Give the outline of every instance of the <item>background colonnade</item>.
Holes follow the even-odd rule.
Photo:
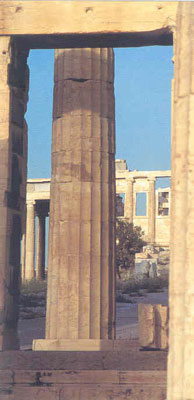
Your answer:
[[[127,221],[136,225],[141,226],[142,221],[147,223],[142,225],[142,229],[146,232],[146,238],[149,244],[153,244],[159,246],[169,247],[169,241],[168,237],[170,228],[170,188],[162,189],[157,190],[155,185],[157,177],[161,175],[170,177],[170,171],[139,171],[138,173],[134,171],[130,171],[124,166],[125,169],[117,169],[117,165],[120,160],[116,160],[116,197],[120,194],[121,190],[125,194],[123,218]],[[35,278],[44,279],[45,275],[45,257],[47,261],[48,241],[48,228],[45,232],[45,223],[46,219],[49,215],[50,199],[50,179],[29,179],[27,183],[26,222],[26,234],[23,235],[22,244],[22,280]],[[142,183],[147,197],[147,212],[145,217],[136,217],[137,194],[141,189]],[[159,190],[165,191],[169,194],[168,203],[167,215],[163,215],[159,216],[159,194],[163,192]],[[165,241],[161,242],[164,235]]]
[[[31,200],[26,202],[26,232],[23,236],[22,247],[23,245],[22,270],[22,280],[28,280],[36,278],[41,280],[45,278],[45,270],[46,248],[46,219],[49,215],[49,202],[45,201],[40,201],[36,202]],[[36,227],[38,229],[35,229],[35,218],[37,222]]]

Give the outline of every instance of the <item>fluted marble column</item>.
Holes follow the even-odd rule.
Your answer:
[[[130,179],[132,178],[128,179],[127,180],[127,188],[125,196],[124,214],[124,217],[127,218],[129,223],[133,223],[133,189],[134,179]]]
[[[69,50],[57,50],[55,54],[54,118],[53,125],[51,194],[50,207],[50,231],[48,277],[48,287],[46,325],[46,339],[34,341],[33,350],[91,350],[110,349],[115,335],[115,246],[114,242],[115,208],[115,172],[114,157],[115,149],[114,126],[114,90],[113,86],[114,72],[113,49],[71,49]]]
[[[19,292],[21,276],[20,269],[21,260],[20,253],[20,244],[22,233],[22,217],[24,213],[25,197],[24,183],[22,177],[22,171],[26,164],[26,160],[24,160],[23,147],[24,140],[23,133],[25,108],[26,110],[28,80],[27,67],[26,63],[27,59],[28,51],[20,45],[20,43],[10,36],[1,36],[0,39],[0,158],[1,162],[0,175],[0,351],[18,349],[19,347],[19,339],[17,331],[17,325],[19,314]]]
[[[34,278],[35,274],[34,268],[35,250],[35,208],[34,203],[33,201],[29,201],[27,202],[26,223],[26,250],[25,271],[25,278],[26,280],[30,280]]]
[[[151,244],[154,244],[155,242],[155,178],[149,178],[148,181],[149,181],[148,198],[148,239]]]
[[[23,233],[22,238],[22,258],[21,262],[22,260],[21,265],[21,278],[23,282],[25,279],[25,270],[26,254],[26,235],[27,234]]]
[[[44,215],[38,215],[37,218],[37,239],[36,258],[36,278],[39,280],[43,280],[45,277],[45,229],[46,215],[42,214]]]
[[[175,37],[174,64],[175,68],[174,77],[172,151],[171,222],[171,252],[170,275],[170,319],[169,342],[168,377],[168,400],[186,400],[194,398],[194,266],[193,262],[194,258],[194,56],[194,43],[193,39],[194,27],[194,4],[191,2],[180,2],[178,6],[177,27]]]

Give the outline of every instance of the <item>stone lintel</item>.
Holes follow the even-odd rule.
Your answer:
[[[29,49],[57,49],[64,48],[68,49],[77,48],[95,48],[114,47],[122,48],[135,47],[152,46],[154,45],[169,46],[173,45],[173,35],[169,27],[147,32],[133,32],[121,33],[123,32],[108,33],[68,34],[54,35],[56,34],[48,35],[22,35],[17,38],[18,45],[20,45],[24,48]]]
[[[152,42],[156,39],[159,43],[162,37],[163,44],[172,44],[172,31],[175,25],[178,2],[147,2],[114,2],[80,1],[33,1],[6,1],[0,3],[0,15],[4,15],[0,22],[0,35],[28,35],[25,40],[29,40],[31,35],[32,44],[38,39],[39,45],[43,45],[41,39],[48,42],[51,41],[50,46],[59,48],[62,44],[61,39],[67,41],[68,38],[61,37],[58,35],[85,35],[87,40],[92,35],[96,35],[93,40],[97,39],[96,43],[93,42],[93,46],[99,47],[99,42],[100,34],[105,39],[108,34],[114,33],[113,41],[121,34],[121,41],[123,41],[123,35],[130,34],[135,38],[137,33],[140,35],[149,33],[147,40]],[[78,46],[77,38],[73,38],[74,45],[70,42],[69,47]],[[49,35],[56,35],[56,44],[54,38],[45,37]],[[103,47],[108,46],[103,40]],[[91,43],[87,43],[87,47],[91,47]],[[37,35],[46,35],[41,37]]]
[[[135,171],[125,170],[116,170],[116,175],[117,179],[139,179],[143,178],[144,179],[155,178],[159,178],[161,177],[166,178],[170,178],[171,176],[171,170],[159,170],[143,171],[133,170]]]

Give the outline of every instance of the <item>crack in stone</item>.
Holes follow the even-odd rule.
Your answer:
[[[71,81],[83,83],[92,79],[77,78],[68,78],[64,80],[69,81]]]

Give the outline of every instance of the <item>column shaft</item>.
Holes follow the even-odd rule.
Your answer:
[[[194,398],[194,370],[193,366],[194,356],[194,278],[193,258],[194,250],[194,164],[194,84],[194,60],[193,56],[194,52],[194,44],[193,40],[194,26],[194,5],[191,1],[178,4],[178,12],[175,39],[175,65],[174,82],[172,134],[172,167],[171,208],[171,253],[170,276],[170,320],[169,343],[168,376],[168,400],[185,400]]]
[[[27,154],[28,150],[27,147],[28,143],[27,128],[27,124],[25,120],[24,119],[23,136],[23,158],[22,179],[22,196],[24,200],[24,204],[22,216],[22,247],[21,274],[21,278],[23,282],[25,279],[25,271],[26,251],[26,197],[27,177]]]
[[[22,179],[22,169],[24,165],[23,142],[23,134],[24,116],[27,99],[26,94],[28,85],[27,66],[26,67],[27,51],[23,50],[15,43],[13,38],[0,36],[0,43],[0,137],[1,141],[0,150],[0,158],[1,162],[0,175],[0,250],[0,316],[0,350],[6,350],[17,349],[19,345],[17,330],[19,307],[20,266],[21,261],[20,256],[20,244],[22,233],[22,218],[25,202],[25,196],[22,190],[22,186],[24,183]]]
[[[26,250],[25,271],[25,280],[29,280],[33,279],[35,274],[34,269],[35,248],[35,216],[34,203],[32,202],[27,202],[26,224]]]
[[[45,217],[46,219],[45,215],[38,215],[37,237],[36,259],[36,278],[41,280],[45,278]]]
[[[115,259],[115,210],[114,203],[115,199],[114,126],[113,49],[74,49],[72,50],[56,50],[55,57],[54,120],[53,125],[52,160],[52,174],[51,183],[48,282],[47,310],[46,323],[46,339],[44,344],[39,341],[34,342],[34,349],[54,349],[58,346],[62,349],[75,349],[84,350],[86,345],[88,350],[96,349],[96,342],[100,350],[102,340],[114,339],[115,333],[115,271],[114,267]]]
[[[132,179],[128,179],[127,182],[127,188],[125,196],[124,214],[124,217],[128,219],[129,223],[133,223],[133,188],[134,180]]]
[[[22,236],[22,258],[21,262],[22,260],[21,265],[22,266],[21,273],[21,278],[23,282],[25,279],[25,269],[26,253],[26,236],[25,232]]]
[[[149,179],[148,201],[148,241],[151,243],[149,244],[154,244],[155,242],[155,179]]]

